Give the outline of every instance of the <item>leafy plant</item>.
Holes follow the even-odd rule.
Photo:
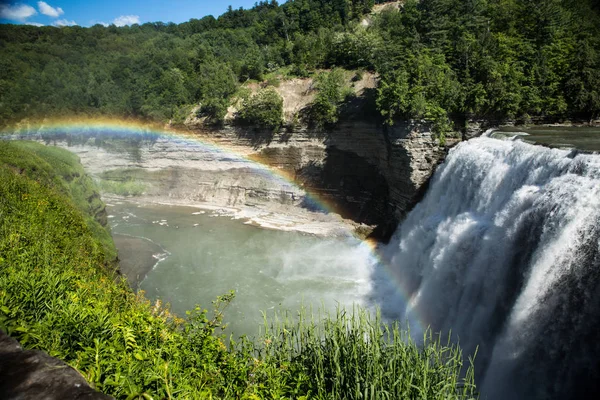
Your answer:
[[[315,86],[317,91],[316,97],[310,106],[309,117],[310,123],[317,127],[323,127],[330,126],[338,122],[340,114],[340,107],[349,92],[345,86],[345,79],[343,70],[339,69],[335,69],[327,73],[322,73],[317,77]]]
[[[243,100],[237,116],[239,122],[245,125],[249,125],[261,129],[273,131],[279,130],[283,123],[283,99],[275,89],[269,87],[258,91],[256,94]]]

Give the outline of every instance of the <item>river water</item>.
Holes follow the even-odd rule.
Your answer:
[[[160,299],[171,304],[172,311],[181,316],[197,304],[210,310],[212,300],[231,290],[236,290],[236,297],[226,312],[225,319],[229,324],[228,334],[255,336],[263,320],[262,311],[269,313],[279,310],[297,311],[302,305],[333,310],[338,305],[366,304],[366,297],[370,291],[370,277],[375,261],[368,245],[352,237],[325,238],[306,234],[262,229],[228,217],[190,207],[141,204],[133,202],[109,202],[107,208],[114,237],[122,261],[132,263],[141,270],[150,265],[151,271],[139,281],[139,286],[150,300]]]
[[[575,126],[571,127],[557,126],[533,126],[531,127],[502,127],[496,131],[494,136],[512,136],[516,135],[522,140],[532,143],[561,148],[575,148],[581,150],[600,152],[600,127],[588,126]]]

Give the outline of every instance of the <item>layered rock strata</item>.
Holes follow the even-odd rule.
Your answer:
[[[98,177],[116,182],[135,181],[144,184],[143,199],[241,209],[246,208],[283,213],[298,213],[305,219],[323,219],[323,210],[332,211],[349,220],[383,228],[382,232],[390,231],[416,201],[436,166],[444,157],[446,148],[438,143],[427,127],[416,123],[387,127],[365,122],[346,122],[329,132],[318,132],[302,129],[274,134],[245,130],[230,126],[215,130],[196,127],[189,132],[197,140],[164,138],[96,136],[56,138],[46,141],[69,149],[79,155],[86,170]]]

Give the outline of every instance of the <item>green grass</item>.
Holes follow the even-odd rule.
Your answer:
[[[88,227],[93,233],[94,237],[103,247],[106,261],[115,261],[117,253],[107,225],[105,206],[101,199],[96,186],[92,179],[86,174],[77,156],[66,150],[29,141],[10,142],[2,141],[0,145],[0,165],[29,178],[64,195],[82,214]]]
[[[108,170],[100,174],[99,179],[97,183],[101,191],[105,193],[115,194],[121,196],[141,196],[147,189],[147,185],[142,182],[144,179],[148,179],[149,175],[149,172],[142,169],[134,168],[120,168],[118,169]]]
[[[233,292],[215,300],[212,314],[199,306],[182,318],[173,315],[159,302],[152,304],[140,293],[135,295],[121,279],[105,268],[107,250],[89,224],[89,219],[73,199],[78,192],[65,177],[77,169],[75,159],[61,151],[32,144],[2,143],[0,150],[0,326],[27,348],[40,349],[64,360],[79,371],[97,389],[121,399],[147,398],[166,399],[462,399],[476,397],[472,367],[465,368],[459,348],[428,332],[421,344],[414,343],[406,331],[384,325],[379,318],[358,309],[348,311],[340,310],[333,316],[313,314],[304,310],[293,318],[288,313],[265,318],[265,329],[254,339],[230,340],[227,347],[221,333],[225,308],[233,298]],[[463,379],[459,371],[463,369],[467,371]]]
[[[113,194],[121,196],[139,196],[143,194],[146,189],[146,185],[140,182],[133,180],[116,181],[106,180],[99,180],[98,185],[102,192]]]
[[[283,377],[287,391],[277,393],[275,397],[296,398],[304,395],[315,399],[466,399],[475,397],[476,391],[473,381],[472,363],[466,369],[465,379],[458,378],[464,362],[460,349],[449,342],[442,342],[440,337],[427,330],[420,345],[414,342],[407,331],[401,330],[397,324],[385,325],[377,312],[375,316],[359,307],[355,307],[351,310],[338,309],[335,315],[319,313],[315,315],[312,311],[302,310],[291,319],[289,313],[265,320],[265,331],[261,338],[260,359],[259,364],[267,366],[260,378],[273,383],[274,388]]]

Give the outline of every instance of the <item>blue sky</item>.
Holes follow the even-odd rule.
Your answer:
[[[0,0],[0,23],[5,23],[61,26],[70,25],[90,26],[97,23],[106,24],[113,23],[118,26],[156,21],[182,23],[192,18],[200,18],[207,15],[212,15],[216,17],[224,13],[229,5],[235,8],[251,8],[257,0],[229,0],[225,1],[205,0],[89,0],[85,1],[77,0],[48,0],[44,1],[30,0]],[[279,0],[280,5],[285,1]]]

